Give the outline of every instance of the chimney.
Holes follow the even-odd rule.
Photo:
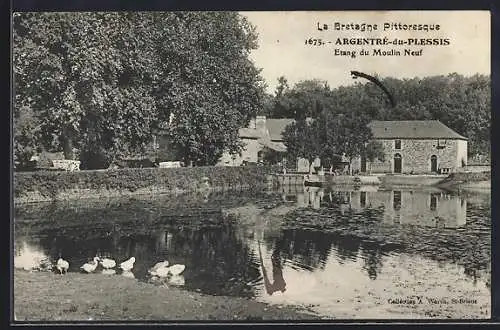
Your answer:
[[[266,116],[256,116],[255,123],[255,128],[260,131],[264,133],[265,133],[267,129],[266,128]]]

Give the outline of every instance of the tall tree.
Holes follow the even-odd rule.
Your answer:
[[[274,107],[270,116],[274,118],[287,118],[304,119],[308,117],[317,117],[319,114],[329,101],[329,95],[330,89],[327,83],[321,80],[308,80],[302,81],[294,85],[293,88],[289,88],[286,78],[280,77],[278,80],[278,85],[276,89],[274,101]]]
[[[361,156],[364,157],[370,162],[369,165],[370,166],[369,170],[371,173],[371,164],[375,161],[377,160],[383,162],[385,161],[385,152],[383,146],[380,142],[375,140],[371,140],[366,144]]]
[[[29,109],[40,122],[40,132],[35,143],[50,149],[64,149],[66,158],[72,158],[73,147],[80,148],[82,161],[89,165],[96,158],[103,159],[93,166],[105,166],[112,158],[126,154],[143,152],[151,140],[153,128],[160,128],[169,118],[173,118],[168,129],[173,144],[179,151],[179,158],[201,164],[215,163],[224,150],[237,151],[239,147],[237,129],[246,124],[262,105],[263,88],[259,72],[248,58],[249,51],[257,47],[257,36],[253,27],[239,14],[226,12],[137,13],[21,13],[14,16],[14,78],[16,98],[15,110],[17,117],[23,109]],[[25,143],[18,138],[15,143]]]
[[[168,130],[175,146],[180,152],[180,156],[184,161],[202,165],[214,164],[226,150],[232,153],[239,152],[241,147],[238,135],[238,129],[247,125],[251,118],[255,116],[264,104],[264,85],[260,77],[260,72],[249,59],[249,52],[257,47],[257,35],[253,26],[243,17],[233,12],[192,12],[177,14],[179,34],[184,37],[174,40],[174,46],[169,39],[166,44],[159,43],[160,50],[168,58],[179,59],[175,61],[162,61],[165,83],[159,86],[159,94],[163,95],[160,118],[168,118],[172,113],[174,118]]]
[[[321,132],[316,129],[316,122],[308,122],[304,120],[299,120],[286,127],[283,136],[283,141],[287,148],[287,159],[294,160],[298,158],[304,158],[311,162],[317,157],[321,157],[323,153],[320,142]]]
[[[106,151],[106,155],[113,155],[124,151],[124,147],[141,148],[151,139],[150,128],[154,115],[155,103],[148,94],[148,88],[142,84],[142,77],[149,72],[142,43],[147,41],[143,38],[133,38],[135,23],[129,15],[114,13],[21,13],[14,16],[14,72],[16,101],[15,111],[22,111],[21,104],[31,109],[39,122],[41,131],[39,143],[45,148],[51,150],[64,149],[65,158],[70,159],[74,157],[72,153],[74,147],[80,148],[83,156],[91,157],[99,151]],[[83,159],[85,164],[88,159]]]
[[[288,80],[283,76],[278,77],[278,85],[277,85],[273,99],[272,106],[269,112],[269,117],[274,118],[291,118],[290,114],[291,112],[289,108],[288,101],[286,96],[289,90]]]
[[[317,119],[311,122],[299,122],[290,126],[285,130],[284,137],[284,142],[287,147],[288,154],[290,158],[294,159],[298,157],[306,158],[310,161],[319,156],[323,160],[331,160],[337,155],[343,155],[348,158],[350,165],[356,157],[366,156],[371,162],[377,159],[383,159],[384,155],[382,146],[377,142],[372,140],[373,136],[371,131],[368,126],[369,118],[365,116],[363,117],[351,114],[335,114],[325,109]]]

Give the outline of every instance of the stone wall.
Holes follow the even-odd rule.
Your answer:
[[[385,153],[385,161],[383,162],[376,160],[371,164],[368,160],[366,166],[368,172],[377,173],[394,173],[394,156],[400,153],[402,161],[402,174],[422,174],[431,173],[431,156],[435,155],[437,158],[437,169],[450,168],[452,172],[462,167],[462,159],[467,164],[467,141],[459,140],[439,140],[439,145],[444,148],[437,149],[438,140],[434,139],[412,139],[410,140],[401,140],[401,149],[395,149],[395,140],[378,140],[383,146]],[[353,161],[352,167],[354,171],[361,171],[361,159],[358,158]]]
[[[462,165],[462,159],[463,161],[466,166],[467,164],[468,158],[467,145],[467,141],[465,140],[456,140],[457,146],[457,157],[456,161],[457,167],[458,168],[464,167]]]

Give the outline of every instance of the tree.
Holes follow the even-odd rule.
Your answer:
[[[278,77],[278,84],[275,91],[275,95],[273,97],[273,101],[269,110],[269,118],[290,118],[290,111],[288,105],[287,99],[285,95],[289,92],[288,80],[283,76]]]
[[[258,112],[258,115],[267,116],[265,117],[271,118],[273,115],[274,108],[274,104],[275,100],[273,95],[266,93],[265,92],[263,99],[263,105],[262,109]]]
[[[15,112],[17,116],[24,109],[30,109],[40,123],[40,133],[32,144],[40,144],[49,149],[64,149],[66,158],[71,159],[73,147],[80,148],[83,164],[90,164],[92,159],[101,159],[96,166],[103,167],[116,157],[143,152],[152,139],[153,130],[161,127],[173,115],[174,120],[167,129],[182,160],[203,164],[215,163],[224,150],[238,151],[240,147],[237,134],[238,128],[245,125],[262,105],[263,88],[259,72],[248,58],[249,51],[257,47],[257,36],[253,27],[239,14],[227,12],[206,12],[136,13],[21,13],[14,16],[14,80],[16,97]],[[28,143],[17,138],[16,143]]]
[[[370,162],[370,173],[371,171],[371,163],[375,161],[376,160],[383,162],[385,161],[385,152],[382,144],[379,142],[375,140],[370,140],[366,145],[362,156],[367,158],[366,159]]]
[[[284,135],[284,143],[287,147],[288,156],[292,159],[299,157],[305,158],[311,161],[316,157],[320,157],[323,160],[330,160],[336,155],[345,155],[349,160],[350,165],[355,157],[365,156],[369,157],[372,161],[376,158],[383,158],[383,148],[379,143],[371,142],[373,137],[372,133],[368,126],[369,121],[369,117],[361,117],[351,114],[335,114],[327,109],[323,111],[319,117],[311,122],[300,121],[286,128]]]
[[[302,81],[294,85],[293,88],[289,88],[286,78],[280,77],[278,80],[278,85],[276,89],[274,100],[274,107],[269,117],[276,118],[287,118],[304,119],[308,117],[317,117],[319,114],[329,101],[329,96],[330,90],[328,85],[325,81],[319,80],[308,80]]]
[[[33,154],[37,153],[37,141],[39,140],[40,128],[38,121],[34,116],[30,108],[26,108],[14,113],[14,126],[17,128],[14,132],[14,150],[13,157],[14,155],[14,162],[16,170],[31,169],[30,161]]]
[[[286,127],[283,136],[283,142],[287,148],[287,159],[294,160],[300,158],[304,158],[311,162],[317,157],[319,157],[324,153],[321,149],[320,138],[319,132],[316,128],[315,122],[307,122],[304,120],[297,121]]]
[[[330,122],[327,126],[328,127],[327,138],[324,142],[327,145],[322,148],[328,150],[335,150],[337,154],[345,155],[349,160],[349,172],[351,169],[351,164],[354,158],[364,155],[366,151],[366,146],[373,137],[371,130],[368,126],[369,120],[366,116],[362,117],[351,114],[339,114],[341,115],[329,116],[327,117]]]
[[[238,133],[238,129],[247,125],[262,107],[264,100],[264,85],[259,74],[260,72],[249,59],[249,52],[257,47],[257,35],[253,26],[243,17],[233,12],[192,12],[178,14],[179,23],[178,27],[182,37],[166,44],[159,43],[158,46],[167,58],[179,59],[179,61],[162,61],[165,83],[158,88],[162,103],[160,118],[167,118],[173,113],[173,120],[168,130],[174,145],[180,152],[179,156],[186,162],[192,162],[199,165],[215,164],[225,150],[235,154],[241,150]]]
[[[117,13],[21,13],[14,16],[14,74],[16,99],[15,112],[22,111],[21,104],[30,109],[40,123],[40,139],[36,142],[45,148],[51,150],[64,149],[65,159],[73,159],[73,147],[80,148],[84,157],[103,150],[110,155],[123,152],[126,145],[135,148],[141,148],[151,140],[150,128],[154,115],[155,105],[142,81],[143,76],[148,73],[146,55],[142,50],[146,38],[131,38],[129,34],[134,34],[134,23],[129,16]],[[85,164],[88,159],[82,159]]]

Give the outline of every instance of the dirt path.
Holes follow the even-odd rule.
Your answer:
[[[273,306],[247,299],[230,297],[210,296],[178,289],[162,287],[119,276],[108,276],[100,274],[83,274],[71,273],[62,276],[57,274],[41,272],[28,272],[16,270],[14,274],[14,312],[17,321],[94,321],[105,320],[109,321],[128,320],[244,320],[252,321],[265,320],[295,320],[318,319],[318,317],[290,307]]]

